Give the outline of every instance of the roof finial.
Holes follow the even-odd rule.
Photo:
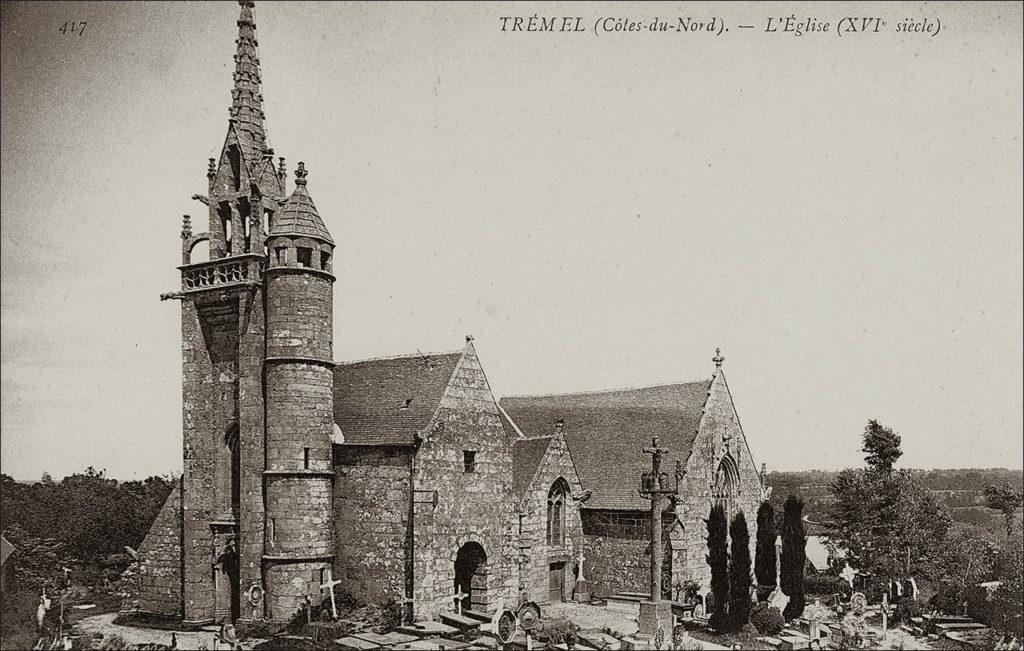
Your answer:
[[[474,341],[474,336],[471,334],[467,334],[465,337],[466,342],[469,343],[473,341]]]
[[[563,430],[565,422],[563,418],[559,418],[555,420],[554,424],[556,431],[557,432],[561,432]]]
[[[716,348],[716,355],[712,360],[715,364],[717,368],[721,368],[722,364],[725,360],[724,356],[722,356],[720,348]]]
[[[216,173],[216,158],[208,158],[208,169],[207,174],[208,178],[214,177]]]
[[[184,241],[185,240],[189,239],[192,235],[191,217],[186,213],[183,217],[181,237]]]
[[[284,157],[279,157],[279,163],[278,172],[279,176],[283,179],[287,177],[287,171]]]
[[[296,179],[295,181],[296,185],[306,185],[306,177],[308,173],[303,162],[300,161],[297,168],[295,172]]]

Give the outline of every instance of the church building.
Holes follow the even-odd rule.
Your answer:
[[[206,194],[192,196],[208,210],[204,231],[183,218],[181,288],[160,297],[181,301],[184,472],[140,548],[139,609],[196,624],[254,619],[290,620],[310,598],[317,603],[330,583],[365,602],[401,604],[407,618],[430,619],[457,608],[490,613],[528,601],[547,603],[581,596],[577,583],[582,562],[587,595],[649,590],[650,503],[638,494],[639,477],[651,464],[643,450],[655,436],[683,472],[678,498],[662,518],[669,591],[687,578],[708,585],[704,520],[713,502],[752,517],[765,494],[722,371],[721,354],[709,380],[616,391],[495,399],[470,335],[457,351],[335,362],[332,288],[337,273],[359,273],[336,264],[336,247],[344,251],[345,233],[330,233],[314,202],[315,175],[298,162],[290,193],[284,158],[275,159],[266,134],[253,2],[241,0],[229,123],[220,156],[209,161]],[[192,260],[199,246],[209,247],[209,260]]]

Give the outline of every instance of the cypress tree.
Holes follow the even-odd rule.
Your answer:
[[[780,577],[781,589],[790,598],[783,614],[787,621],[797,618],[803,613],[805,603],[803,583],[804,568],[806,560],[806,535],[802,519],[803,501],[791,494],[784,504],[784,515],[781,535],[782,543],[780,562]]]
[[[751,565],[748,528],[744,514],[740,511],[732,520],[729,531],[730,537],[729,573],[730,586],[729,599],[729,612],[730,628],[735,631],[741,630],[748,620],[751,606],[750,596],[751,578]]]
[[[774,509],[770,503],[766,501],[760,505],[757,515],[756,550],[754,571],[760,594],[762,586],[775,586],[777,579],[776,539],[777,535],[776,530]]]
[[[711,508],[708,520],[706,519],[708,552],[706,558],[711,570],[711,579],[710,588],[713,598],[714,611],[709,620],[709,625],[713,628],[720,630],[727,626],[727,619],[729,596],[728,556],[727,525],[725,512],[721,505],[715,505]]]

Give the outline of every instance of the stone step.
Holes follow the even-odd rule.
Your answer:
[[[486,612],[478,610],[468,609],[464,609],[461,615],[471,618],[476,619],[483,623],[490,623],[493,616]]]
[[[349,637],[357,638],[382,646],[391,646],[414,641],[418,639],[416,636],[393,631],[385,634],[379,634],[369,631],[356,633]]]
[[[345,651],[368,651],[381,648],[381,645],[353,636],[346,637],[334,640],[335,648]]]
[[[968,623],[961,623],[948,623],[938,624],[934,627],[941,633],[951,632],[958,631],[956,632],[984,629],[988,627],[983,624],[974,622]]]
[[[600,630],[582,630],[578,632],[578,637],[580,641],[588,645],[597,649],[604,649],[618,651],[621,645],[620,641],[616,638]]]
[[[459,628],[435,621],[429,620],[425,620],[409,625],[404,625],[397,628],[398,632],[415,636],[422,639],[427,638],[440,637],[453,634],[458,633]]]
[[[440,614],[441,621],[448,625],[456,627],[463,630],[473,628],[478,628],[481,623],[480,620],[469,617],[452,612],[446,612]]]
[[[650,599],[649,593],[629,592],[619,592],[613,594],[608,597],[609,601],[615,600],[616,601],[627,601],[636,602],[645,601]]]

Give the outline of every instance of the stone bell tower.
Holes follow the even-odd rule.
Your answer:
[[[332,241],[305,188],[306,171],[300,163],[294,192],[286,199],[284,158],[276,169],[265,128],[253,1],[241,0],[228,130],[219,157],[209,159],[207,195],[192,195],[208,209],[208,230],[193,233],[190,217],[185,216],[182,232],[182,290],[161,297],[181,300],[183,381],[182,578],[183,620],[194,623],[264,617],[287,618],[316,586],[332,556],[331,490],[332,320]],[[195,260],[200,246],[208,246],[209,260]]]

